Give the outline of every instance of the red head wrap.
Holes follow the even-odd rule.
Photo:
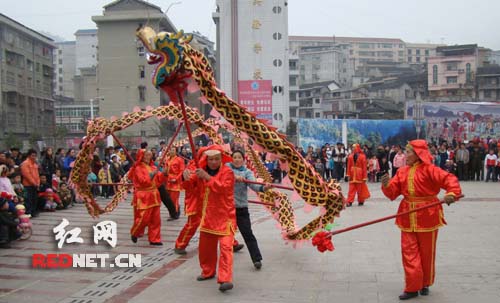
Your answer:
[[[227,155],[224,151],[223,147],[219,145],[211,145],[209,146],[203,147],[199,149],[198,154],[198,155],[202,155],[199,158],[199,168],[203,168],[207,166],[207,151],[217,151],[221,153],[222,166],[226,163],[232,162],[232,160],[231,156]]]
[[[407,146],[407,149],[412,149],[418,157],[423,163],[430,164],[433,162],[433,158],[428,149],[428,146],[426,141],[421,139],[416,139],[418,140],[411,140]]]

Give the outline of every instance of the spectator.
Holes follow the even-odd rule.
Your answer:
[[[40,178],[38,172],[37,153],[34,149],[30,149],[27,153],[27,158],[21,165],[21,170],[22,180],[26,193],[25,208],[26,206],[26,214],[31,214],[33,218],[38,216],[38,203],[37,190],[40,185]]]

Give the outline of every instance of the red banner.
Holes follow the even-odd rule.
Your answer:
[[[238,86],[239,96],[238,95],[239,104],[246,107],[249,111],[255,114],[257,118],[267,120],[270,125],[272,122],[272,80],[243,80],[238,82]]]

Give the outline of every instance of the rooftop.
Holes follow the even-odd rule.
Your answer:
[[[344,42],[368,42],[385,43],[383,42],[392,43],[404,43],[404,41],[398,38],[387,38],[365,37],[349,37],[327,36],[289,36],[289,41],[321,41]]]
[[[53,39],[34,30],[28,27],[9,17],[5,15],[0,13],[0,22],[10,23],[14,23],[14,24],[31,33],[39,36],[43,38],[48,40],[47,43],[52,43],[52,45],[54,41]]]
[[[500,65],[490,65],[488,66],[478,67],[477,72],[477,76],[497,75],[500,75]]]

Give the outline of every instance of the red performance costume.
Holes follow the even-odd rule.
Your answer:
[[[174,154],[170,154],[169,157],[165,161],[168,168],[168,176],[166,182],[166,188],[169,194],[171,199],[173,202],[176,209],[177,214],[179,214],[179,198],[181,189],[182,178],[182,174],[185,168],[184,160],[178,156],[174,153]],[[175,152],[175,148],[172,150]]]
[[[367,178],[367,160],[365,155],[360,148],[359,144],[353,144],[353,152],[348,156],[347,163],[347,175],[349,179],[349,189],[348,196],[346,202],[346,206],[351,206],[354,200],[356,193],[358,197],[358,203],[360,206],[364,204],[365,200],[370,197],[370,193],[366,184]]]
[[[161,200],[158,189],[158,185],[165,181],[165,176],[159,172],[152,162],[148,164],[143,162],[144,155],[146,151],[142,149],[137,152],[136,162],[130,170],[127,177],[133,182],[134,191],[132,203],[134,211],[134,223],[131,229],[132,242],[136,242],[138,238],[144,235],[145,228],[148,227],[148,238],[151,245],[161,245],[161,237],[160,230],[161,226],[160,209]]]
[[[420,289],[422,295],[428,295],[428,287],[434,283],[435,270],[436,241],[439,228],[445,224],[442,205],[439,205],[406,215],[397,217],[396,224],[401,230],[401,241],[402,261],[405,273],[405,293],[399,297],[404,300],[418,295]],[[432,164],[432,157],[427,148],[426,140],[412,140],[406,148],[414,153],[420,160],[399,169],[396,174],[389,182],[387,186],[382,185],[382,191],[392,201],[400,195],[404,196],[399,206],[398,214],[439,201],[437,196],[441,189],[446,189],[446,196],[460,197],[461,189],[457,178],[453,175]]]
[[[232,170],[223,164],[232,161],[231,157],[225,155],[221,146],[217,145],[216,144],[199,150],[203,155],[199,163],[201,169],[197,169],[196,174],[190,174],[189,180],[184,181],[184,188],[192,186],[197,182],[201,182],[201,190],[202,208],[200,228],[199,255],[199,260],[202,271],[201,275],[196,279],[200,281],[212,278],[215,276],[217,265],[217,246],[219,243],[220,253],[217,280],[221,285],[219,290],[224,291],[232,288],[233,245],[234,235],[236,227],[236,219],[234,199],[234,185],[235,179]],[[215,167],[212,163],[218,163]]]
[[[184,182],[183,185],[186,184],[186,187],[183,186],[185,190],[184,209],[185,213],[188,218],[183,228],[177,238],[175,246],[175,252],[179,254],[186,254],[185,248],[187,247],[191,239],[194,235],[200,224],[202,212],[201,189],[202,184],[201,179],[197,181],[189,182]],[[191,161],[188,165],[187,170],[195,170],[196,168],[194,161]]]

